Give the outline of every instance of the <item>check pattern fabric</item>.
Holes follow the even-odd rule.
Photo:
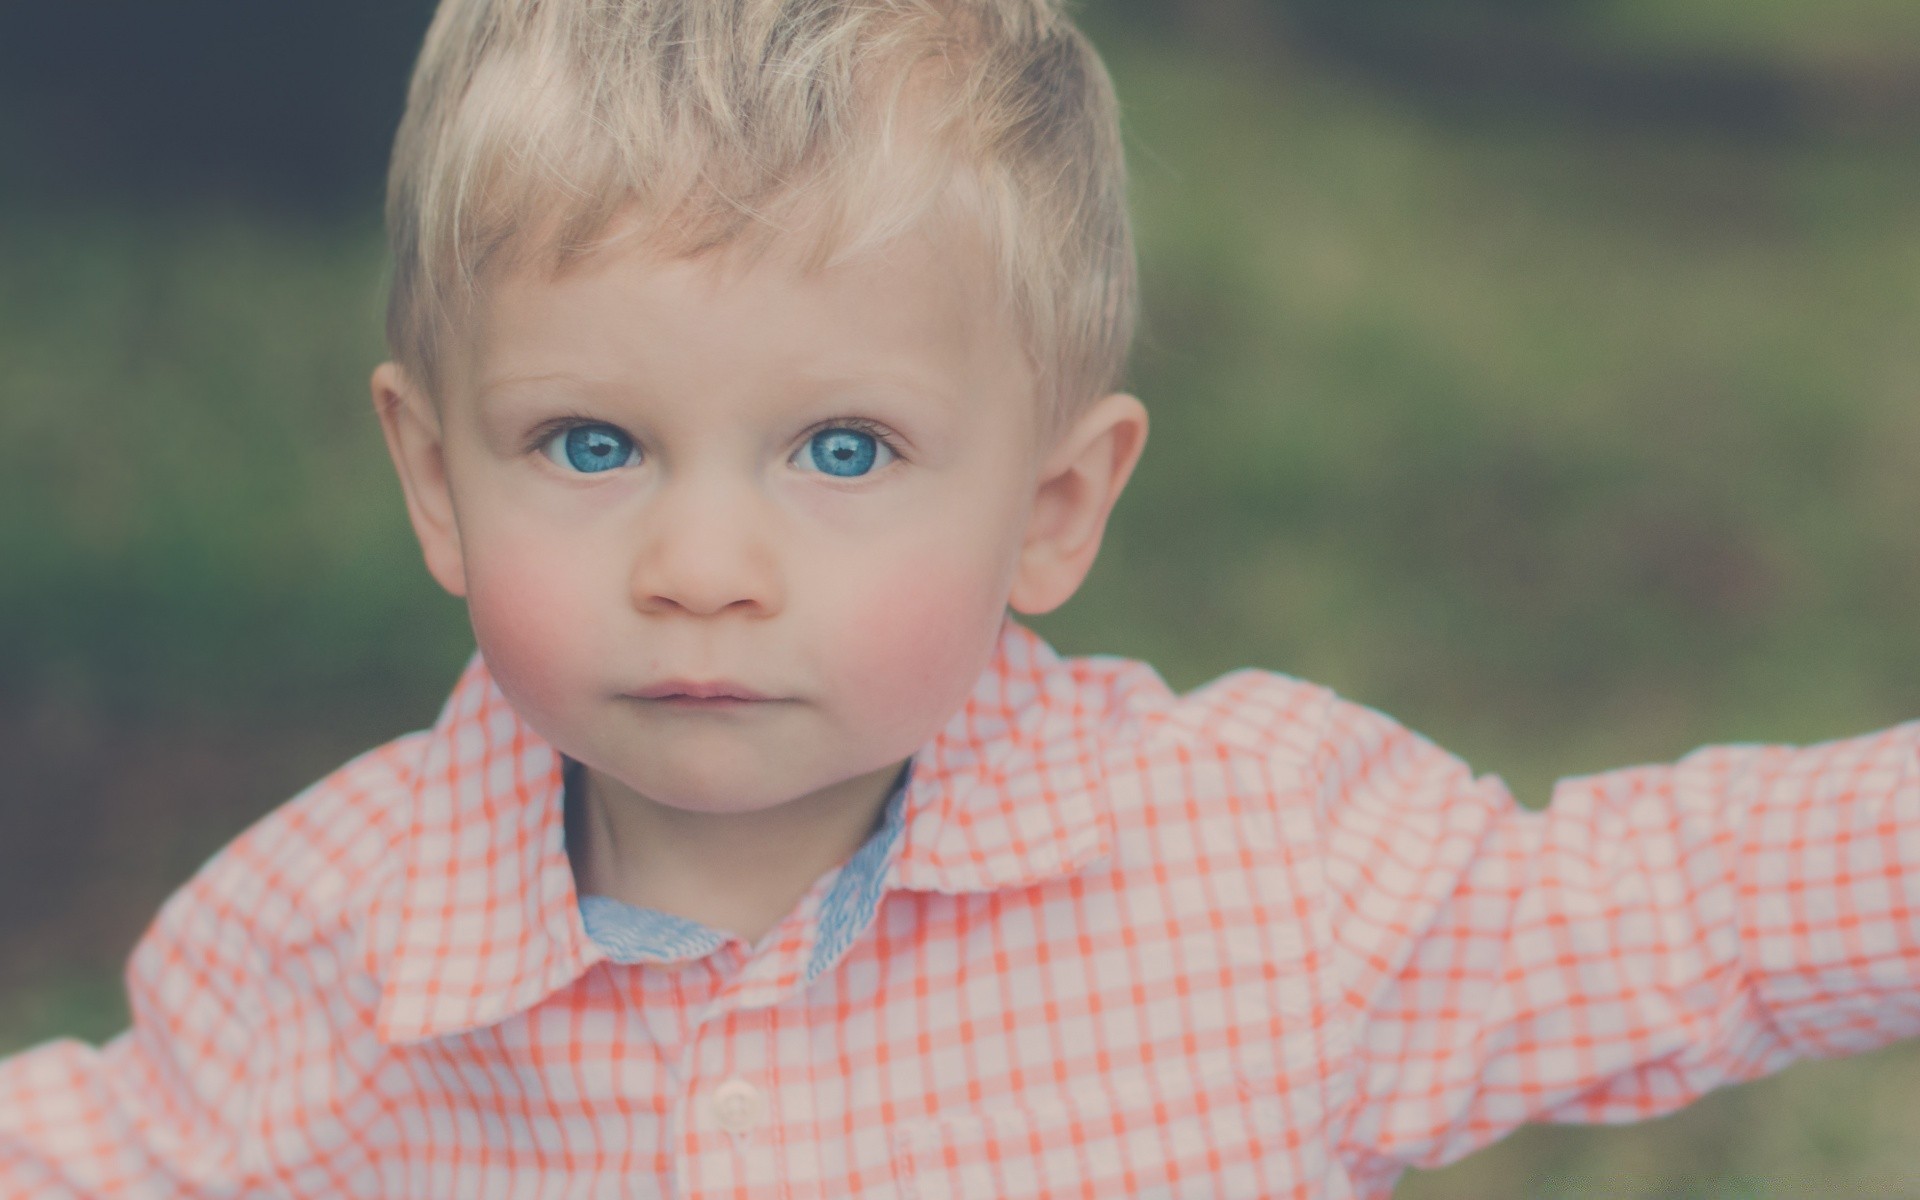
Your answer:
[[[0,1197],[903,1197],[1385,1197],[1403,1167],[1454,1160],[1527,1120],[1612,1121],[1647,1117],[1801,1057],[1850,1053],[1920,1032],[1920,725],[1808,748],[1709,748],[1679,762],[1564,781],[1543,813],[1381,715],[1292,678],[1242,671],[1181,697],[1140,663],[1062,658],[1012,623],[965,708],[921,751],[872,860],[831,872],[759,944],[668,920],[617,957],[589,935],[564,848],[562,758],[516,717],[476,658],[433,727],[358,758],[249,829],[168,902],[129,962],[132,1029],[100,1047],[56,1040],[0,1063]]]

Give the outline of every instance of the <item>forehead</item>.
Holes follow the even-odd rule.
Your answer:
[[[617,229],[602,247],[555,270],[517,269],[484,288],[463,357],[470,389],[481,392],[513,379],[565,375],[611,383],[627,382],[664,392],[733,387],[769,392],[813,382],[889,380],[951,395],[1020,387],[1031,373],[1010,312],[996,288],[980,238],[962,225],[926,222],[881,244],[825,262],[803,238],[727,245],[694,255],[674,254],[635,225]]]

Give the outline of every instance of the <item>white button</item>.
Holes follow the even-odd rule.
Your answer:
[[[735,1078],[721,1083],[715,1088],[710,1101],[714,1118],[721,1128],[729,1133],[744,1133],[759,1124],[765,1112],[766,1104],[764,1094],[750,1082]]]

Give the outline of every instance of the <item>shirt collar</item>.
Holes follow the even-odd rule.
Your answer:
[[[533,1004],[587,970],[600,956],[584,932],[564,841],[562,757],[515,714],[476,654],[459,680],[428,737],[416,772],[399,872],[394,885],[376,899],[371,927],[376,974],[382,984],[376,1031],[385,1043],[411,1041],[491,1024]]]
[[[374,901],[371,944],[381,991],[376,1027],[383,1042],[405,1042],[459,1032],[499,1021],[538,1002],[605,958],[585,931],[564,840],[562,757],[515,714],[476,654],[425,741],[414,781],[400,873]],[[896,856],[886,876],[887,887],[955,893],[1023,886],[1075,871],[1107,852],[1111,834],[1101,795],[1097,729],[1073,670],[1031,632],[1008,620],[989,665],[960,711],[914,757]]]
[[[1074,872],[1108,852],[1111,828],[1103,798],[1102,722],[1091,709],[1098,704],[1073,671],[1037,636],[1010,620],[1005,623],[995,655],[962,708],[916,757],[907,793],[905,836],[888,882],[909,890],[961,893],[1024,886]]]

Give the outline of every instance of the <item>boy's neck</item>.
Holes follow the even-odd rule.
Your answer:
[[[763,811],[743,814],[708,814],[666,807],[586,768],[578,768],[580,812],[569,824],[568,848],[579,895],[600,895],[679,916],[756,943],[784,917],[822,874],[844,862],[870,835],[901,772],[903,764],[894,764]]]

